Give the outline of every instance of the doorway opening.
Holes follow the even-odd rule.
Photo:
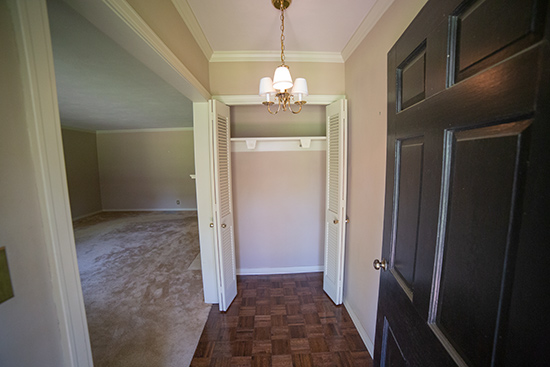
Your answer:
[[[160,361],[190,361],[210,307],[204,303],[200,262],[194,176],[193,119],[193,103],[139,62],[62,0],[48,0],[48,5],[66,169],[79,269],[91,343],[94,365],[132,365],[136,358],[151,365],[160,365]]]

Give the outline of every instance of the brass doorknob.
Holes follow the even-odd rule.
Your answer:
[[[382,269],[385,271],[387,267],[387,263],[386,259],[382,259],[382,261],[375,259],[373,263],[373,266],[375,270],[379,270]]]
[[[348,223],[350,222],[350,220],[348,217],[345,222]]]
[[[339,222],[339,220],[338,219],[334,219],[333,222],[334,224],[338,224]]]
[[[221,226],[222,228],[226,228],[228,226],[226,224],[222,224]]]
[[[214,227],[214,223],[210,223],[209,227],[210,225],[210,228],[212,228]]]

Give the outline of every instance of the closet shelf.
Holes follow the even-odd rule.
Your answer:
[[[316,137],[260,137],[238,138],[231,138],[232,152],[238,152],[263,151],[322,151],[326,150],[326,137],[322,136],[318,136]]]

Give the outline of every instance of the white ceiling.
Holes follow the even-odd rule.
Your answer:
[[[47,0],[48,7],[61,122],[63,126],[92,130],[193,127],[192,102],[141,63],[61,0]]]
[[[174,0],[175,3],[187,1],[207,40],[214,52],[227,51],[280,51],[280,11],[273,6],[271,0],[237,0],[229,1],[209,0]],[[351,38],[374,5],[377,0],[294,0],[285,13],[285,47],[287,51],[324,52],[341,52]],[[379,0],[382,2],[390,0]]]

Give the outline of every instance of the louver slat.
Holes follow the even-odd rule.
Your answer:
[[[329,125],[329,162],[328,169],[329,191],[328,210],[335,213],[338,213],[339,205],[339,145],[339,115],[330,116]]]
[[[229,181],[229,168],[228,145],[228,140],[227,119],[223,116],[218,116],[217,122],[218,142],[219,181],[220,203],[220,214],[222,218],[231,213],[231,194],[230,196],[231,184]]]

